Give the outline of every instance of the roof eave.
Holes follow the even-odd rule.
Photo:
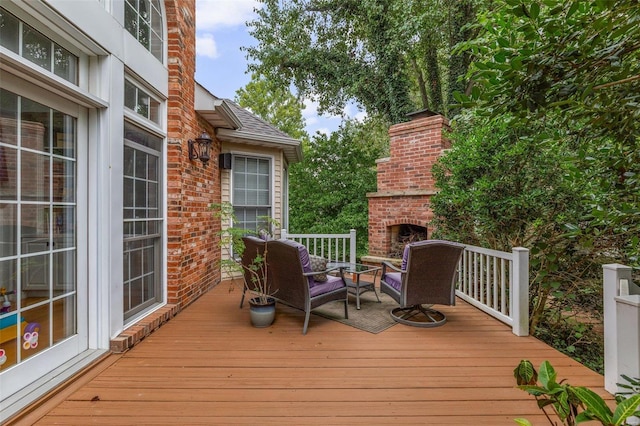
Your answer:
[[[301,142],[295,139],[271,135],[260,134],[239,130],[234,130],[219,128],[216,131],[216,137],[223,142],[228,142],[241,143],[247,145],[259,146],[269,148],[274,148],[281,149],[289,163],[299,162],[302,161],[302,155]]]

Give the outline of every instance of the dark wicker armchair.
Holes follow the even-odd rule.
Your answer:
[[[380,287],[382,292],[391,296],[401,306],[391,311],[391,315],[397,322],[412,326],[427,327],[435,327],[443,325],[446,321],[446,315],[430,307],[434,304],[455,305],[455,286],[458,264],[464,249],[464,245],[448,241],[434,240],[426,240],[406,245],[403,258],[402,267],[398,268],[387,262],[383,262],[382,274]]]
[[[345,318],[348,318],[347,285],[339,269],[335,270],[341,274],[336,276],[327,275],[325,281],[319,281],[313,278],[325,274],[330,271],[313,272],[310,265],[309,254],[305,246],[296,242],[288,240],[271,240],[266,243],[267,253],[268,274],[274,297],[280,302],[305,312],[305,317],[302,334],[306,334],[310,317],[311,310],[328,302],[336,300],[344,300],[345,306]]]

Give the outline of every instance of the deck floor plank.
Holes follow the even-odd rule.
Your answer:
[[[105,368],[51,405],[51,409],[32,422],[39,425],[134,424],[201,424],[356,425],[360,424],[513,425],[515,417],[526,417],[535,424],[547,423],[533,398],[515,387],[513,370],[521,359],[530,359],[537,368],[543,360],[550,360],[561,378],[566,378],[571,384],[589,386],[601,395],[611,397],[602,389],[603,377],[534,338],[514,336],[509,328],[464,302],[441,309],[448,314],[448,324],[437,329],[422,329],[398,325],[376,335],[312,315],[307,336],[301,335],[303,314],[287,307],[279,307],[275,325],[264,330],[250,327],[248,308],[238,309],[239,292],[228,292],[224,283],[199,299],[128,352],[118,356]]]

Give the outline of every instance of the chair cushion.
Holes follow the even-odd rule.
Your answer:
[[[402,290],[401,289],[401,285],[402,281],[401,273],[397,272],[389,272],[391,273],[386,273],[384,277],[383,278],[386,283],[398,291]]]
[[[309,255],[310,261],[310,265],[313,272],[317,272],[326,271],[327,267],[327,261],[324,257],[313,255]],[[320,274],[318,275],[314,275],[313,278],[316,282],[316,283],[321,282],[327,282],[327,274]]]
[[[404,272],[405,271],[407,266],[409,251],[410,244],[406,244],[404,248],[401,266],[401,268]]]
[[[302,244],[292,240],[280,240],[288,245],[297,248],[299,253],[299,257],[303,268],[303,273],[308,273],[313,272],[310,262],[310,258],[309,253],[306,247]],[[308,277],[309,287],[312,288],[316,285],[316,280],[310,276]]]
[[[339,289],[345,287],[345,284],[341,278],[342,277],[327,276],[327,281],[318,283],[310,289],[310,296],[313,297]]]

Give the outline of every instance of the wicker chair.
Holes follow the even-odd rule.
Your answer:
[[[242,308],[246,292],[251,289],[249,288],[256,277],[249,270],[254,263],[254,259],[258,256],[263,257],[264,255],[266,241],[263,239],[251,236],[246,236],[242,238],[245,247],[241,258],[241,262],[243,269],[244,279],[245,283],[243,287],[242,297],[240,304],[240,308]]]
[[[325,275],[332,270],[315,272],[311,269],[308,250],[304,245],[288,240],[271,240],[266,243],[267,253],[268,276],[270,281],[274,297],[280,302],[305,312],[305,317],[302,334],[306,334],[310,317],[311,310],[328,302],[336,300],[343,300],[345,304],[345,318],[348,318],[347,286],[339,268],[334,269],[340,274],[337,276],[327,275],[326,281],[316,281],[313,276]]]
[[[391,296],[401,306],[392,310],[391,314],[395,321],[408,325],[422,327],[435,327],[443,325],[446,321],[446,317],[443,313],[431,308],[432,304],[455,305],[455,286],[458,264],[464,249],[464,245],[448,241],[434,240],[426,240],[406,245],[404,253],[402,267],[398,268],[387,262],[383,262],[383,266],[380,287],[381,291]]]

